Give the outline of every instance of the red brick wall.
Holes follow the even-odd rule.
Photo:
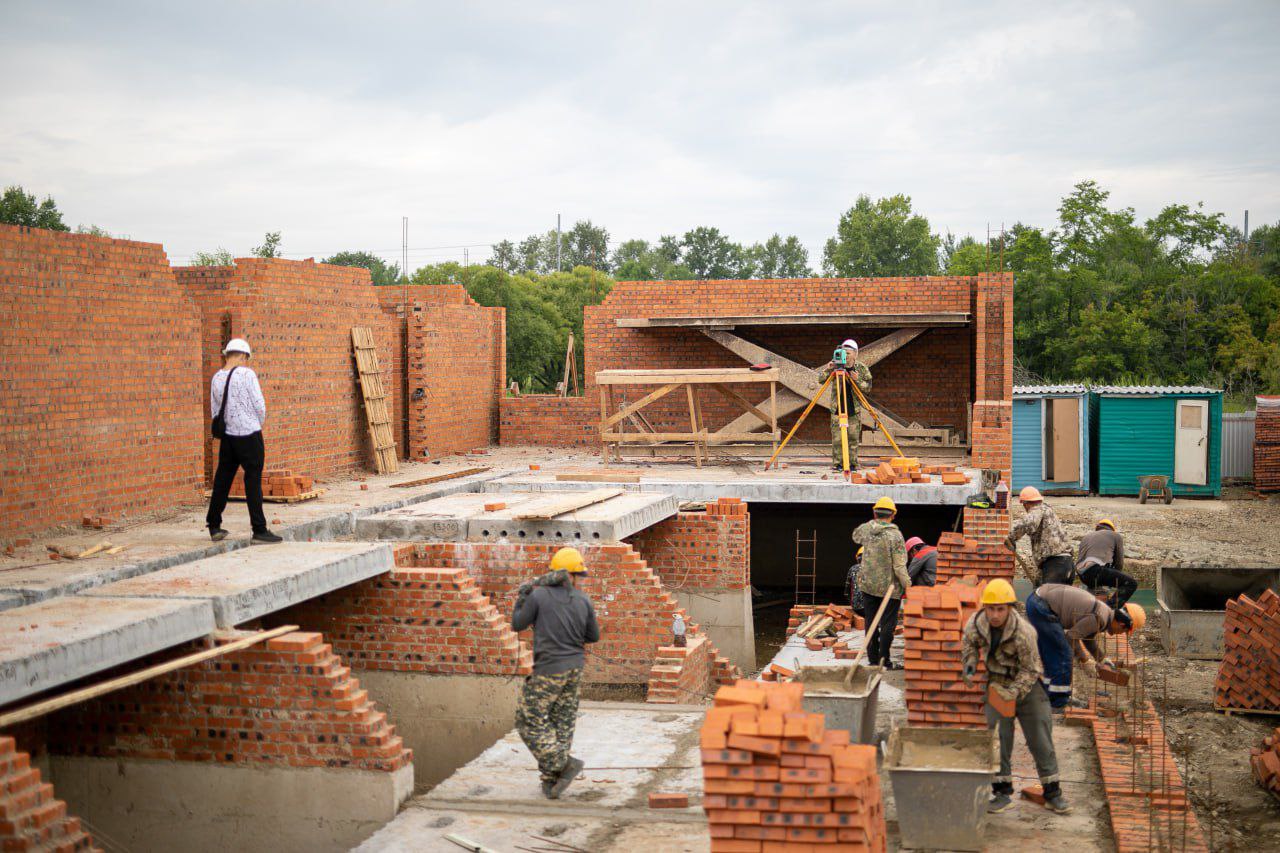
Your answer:
[[[749,583],[750,521],[746,504],[737,498],[724,498],[707,504],[706,512],[683,512],[650,527],[627,540],[642,556],[667,589],[745,589]]]
[[[381,713],[319,633],[294,632],[253,647],[172,672],[58,713],[50,722],[50,748],[54,753],[100,757],[191,761],[246,765],[278,765],[294,767],[337,767],[392,772],[411,762],[413,757]]]
[[[481,308],[470,304],[416,308],[410,323],[408,380],[409,394],[409,445],[412,458],[433,457],[461,452],[495,443],[498,437],[498,404],[505,382],[505,316],[502,308]],[[416,401],[411,396],[421,387],[425,395]]]
[[[1280,408],[1274,408],[1275,397],[1259,396],[1257,402],[1253,456],[1254,483],[1257,491],[1266,493],[1280,491]]]
[[[975,467],[999,470],[1006,481],[1011,480],[1012,446],[1012,417],[1011,412],[1013,345],[1013,274],[1006,273],[976,277],[973,307],[975,351],[975,402],[973,412],[972,463]]]
[[[7,851],[35,851],[39,850],[88,851],[96,849],[91,838],[84,832],[79,819],[68,815],[66,804],[54,796],[53,786],[42,782],[40,770],[30,767],[30,755],[17,751],[13,737],[0,737],[0,849]]]
[[[400,568],[316,598],[271,616],[271,624],[295,624],[322,632],[347,664],[362,669],[449,674],[490,675],[528,675],[532,663],[531,648],[523,647],[508,621],[488,600],[465,570],[454,568]],[[404,560],[413,561],[413,547],[406,545]]]
[[[599,448],[599,399],[582,397],[561,397],[553,395],[528,395],[513,397],[504,395],[500,400],[500,444],[505,445],[521,445]]]
[[[579,586],[592,600],[601,629],[602,641],[588,647],[585,680],[591,683],[646,683],[659,648],[670,643],[673,614],[680,608],[674,598],[663,590],[660,582],[635,550],[624,544],[581,546],[590,574]],[[495,604],[502,618],[509,622],[519,584],[544,573],[558,545],[523,545],[488,543],[424,543],[397,551],[397,564],[402,566],[462,568],[477,580],[484,594]],[[699,635],[698,625],[689,623],[689,635]]]
[[[941,584],[949,581],[975,577],[982,581],[999,577],[1012,581],[1014,572],[1014,556],[1003,545],[980,542],[961,533],[943,532],[938,540],[937,582]]]
[[[200,325],[195,304],[174,278],[161,245],[0,225],[0,362],[4,367],[0,413],[0,540],[95,515],[118,517],[197,500],[202,468],[201,435],[208,429],[200,407]]]

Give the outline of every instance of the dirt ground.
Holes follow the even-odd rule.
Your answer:
[[[1280,850],[1280,803],[1254,782],[1248,766],[1249,750],[1280,723],[1280,716],[1228,716],[1212,709],[1213,687],[1218,667],[1217,661],[1194,661],[1166,656],[1160,643],[1160,626],[1156,613],[1146,629],[1133,643],[1136,652],[1147,657],[1145,672],[1148,695],[1161,714],[1166,732],[1213,850]],[[1221,500],[1176,500],[1169,506],[1158,504],[1139,505],[1134,498],[1084,497],[1049,497],[1049,501],[1074,539],[1087,532],[1098,518],[1111,517],[1125,536],[1126,555],[1133,558],[1131,569],[1144,588],[1154,586],[1154,569],[1161,565],[1245,566],[1274,565],[1280,542],[1280,501],[1254,499],[1248,490],[1228,489]]]

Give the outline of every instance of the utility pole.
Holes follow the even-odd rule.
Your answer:
[[[557,272],[561,271],[561,245],[562,241],[561,232],[561,216],[558,212],[557,216],[556,235],[556,270]]]
[[[402,265],[401,269],[403,277],[407,279],[409,274],[408,269],[407,250],[408,236],[408,216],[402,216]]]

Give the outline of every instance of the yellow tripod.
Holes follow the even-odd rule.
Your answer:
[[[905,456],[874,408],[869,403],[857,384],[845,369],[837,369],[832,372],[822,384],[801,415],[765,465],[766,471],[770,468],[831,384],[833,380],[836,381],[836,411],[839,422],[842,450],[842,469],[847,474],[851,471],[848,440],[849,418],[849,390],[853,393],[872,416],[877,426],[884,434],[899,457]]]

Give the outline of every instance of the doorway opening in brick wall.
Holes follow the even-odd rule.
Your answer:
[[[801,603],[809,603],[805,594],[812,585],[814,602],[848,604],[843,585],[857,549],[851,538],[854,528],[871,518],[871,504],[790,504],[751,502],[748,507],[751,523],[750,573],[757,667],[768,665],[785,641],[787,623],[792,606],[797,603],[797,539],[799,535]],[[963,507],[950,505],[901,505],[896,521],[906,539],[917,535],[930,544],[936,544],[941,533],[958,528]],[[816,537],[816,553],[805,541]],[[812,564],[813,581],[803,577]]]

